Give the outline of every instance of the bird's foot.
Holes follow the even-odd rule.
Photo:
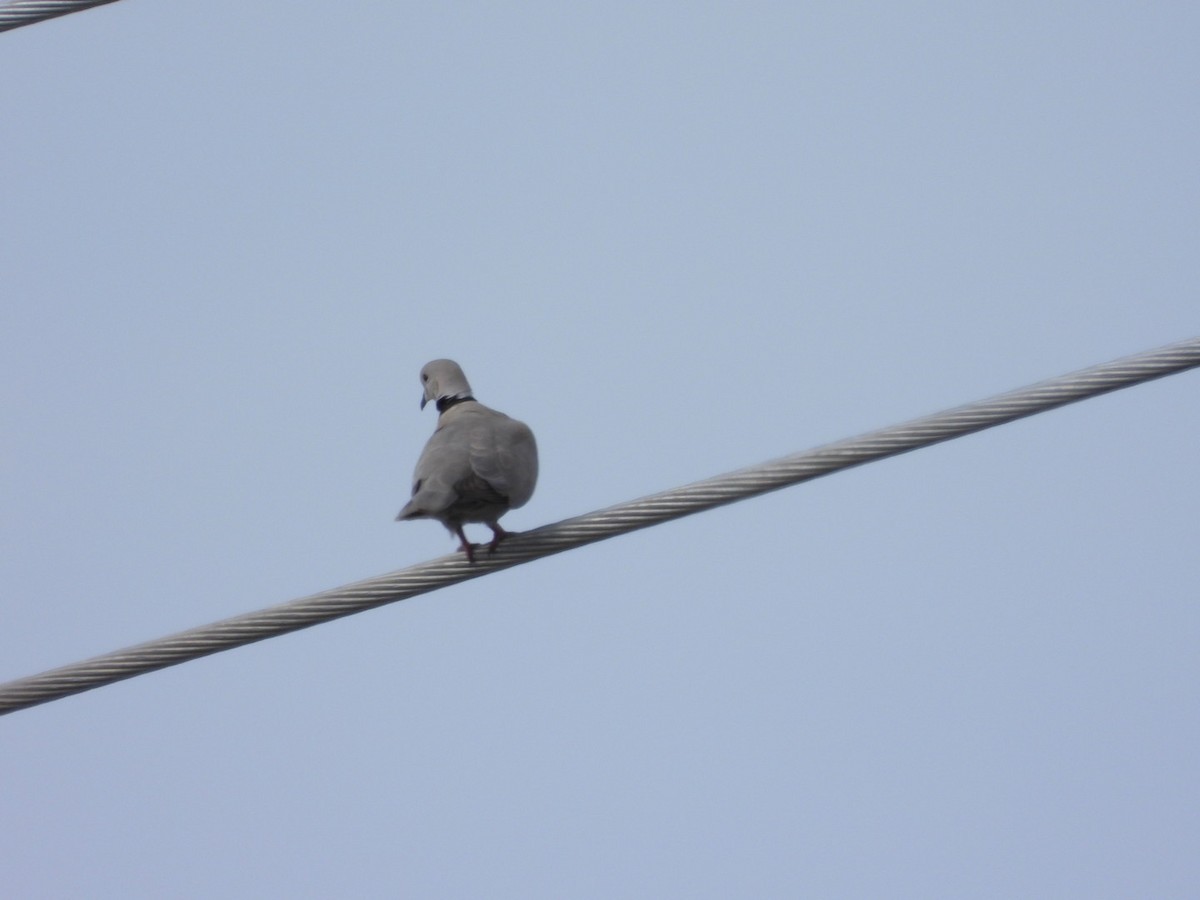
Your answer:
[[[497,524],[489,525],[493,532],[493,539],[488,545],[488,551],[490,555],[495,552],[502,540],[512,535],[512,533],[505,530]]]
[[[473,564],[475,560],[474,555],[475,546],[469,542],[461,526],[460,524],[453,529],[460,539],[461,544],[458,550],[465,553],[469,563]]]

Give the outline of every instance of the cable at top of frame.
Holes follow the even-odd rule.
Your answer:
[[[45,20],[85,10],[89,8],[114,2],[116,0],[9,0],[0,4],[0,31],[6,31]]]

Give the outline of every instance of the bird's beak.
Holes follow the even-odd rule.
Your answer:
[[[429,399],[423,393],[420,402],[420,409],[423,411]]]

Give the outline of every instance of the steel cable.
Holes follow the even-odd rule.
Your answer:
[[[513,535],[493,556],[482,552],[472,565],[459,553],[300,599],[210,624],[0,685],[0,714],[54,700],[193,659],[337,619],[588,544],[793,485],[851,467],[903,453],[1130,386],[1200,366],[1200,337],[1093,367],[993,397],[869,433]]]
[[[0,32],[9,30],[41,21],[113,2],[116,0],[10,0],[0,5]]]

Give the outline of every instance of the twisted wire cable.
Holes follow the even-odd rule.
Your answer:
[[[0,5],[0,32],[9,30],[41,21],[113,2],[116,0],[10,0]]]
[[[479,554],[473,565],[460,552],[387,574],[158,639],[0,685],[0,714],[55,700],[124,679],[395,602],[598,541],[773,491],[858,465],[890,457],[1092,397],[1200,366],[1200,337],[1083,370],[921,418],[565,520],[510,537],[493,555]]]

